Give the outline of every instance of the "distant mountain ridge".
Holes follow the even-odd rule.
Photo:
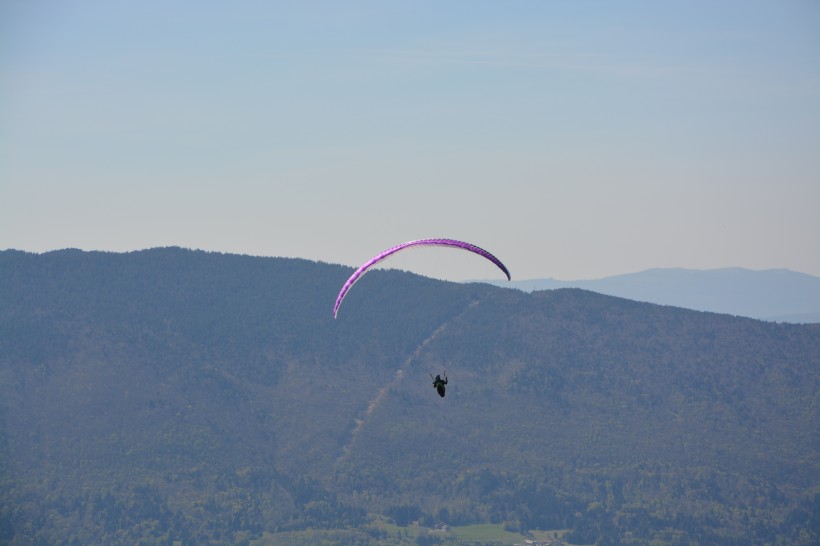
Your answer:
[[[679,268],[657,268],[599,279],[567,281],[549,278],[507,282],[495,281],[482,281],[498,286],[520,289],[526,292],[564,288],[580,288],[600,293],[639,301],[703,311],[742,316],[775,322],[808,323],[820,323],[820,277],[783,269],[755,270],[734,267],[708,270],[699,270]]]

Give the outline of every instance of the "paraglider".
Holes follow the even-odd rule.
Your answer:
[[[441,379],[440,375],[436,375],[433,381],[433,386],[437,391],[440,397],[445,397],[445,386],[449,383],[445,371],[444,375],[444,379]],[[432,373],[431,376],[432,379]]]
[[[471,243],[450,239],[421,239],[400,244],[390,248],[378,254],[359,267],[343,285],[337,297],[333,310],[334,320],[337,316],[339,307],[351,288],[368,270],[383,260],[400,251],[417,246],[440,246],[466,250],[479,255],[490,261],[503,271],[509,281],[512,277],[505,265],[497,258],[487,251]],[[448,380],[445,371],[443,380],[439,374],[433,380],[433,386],[441,398],[445,397]]]
[[[366,262],[355,271],[343,286],[337,297],[333,310],[334,319],[336,318],[341,304],[351,287],[372,267],[383,260],[400,251],[417,246],[442,246],[465,250],[475,253],[494,263],[497,267],[503,271],[509,281],[512,277],[505,265],[497,258],[487,251],[473,244],[461,241],[450,239],[421,239],[400,244],[390,248],[378,254]]]

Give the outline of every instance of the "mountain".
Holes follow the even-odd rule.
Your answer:
[[[486,285],[442,282],[399,271],[373,271],[348,295],[336,321],[331,315],[336,293],[353,270],[341,266],[294,259],[250,257],[165,248],[123,254],[69,250],[40,254],[0,251],[0,544],[50,544],[269,544],[317,542],[317,530],[327,529],[327,543],[459,543],[457,537],[418,531],[437,524],[497,523],[512,531],[551,530],[575,544],[815,544],[820,538],[820,454],[817,398],[820,363],[820,325],[781,324],[633,301],[573,288],[527,293]],[[429,376],[446,370],[450,380],[445,399],[434,393]]]
[[[740,268],[728,268],[709,270],[696,270],[676,268],[657,268],[635,273],[615,276],[594,280],[565,281],[552,279],[539,279],[507,282],[487,281],[491,284],[528,291],[568,288],[580,288],[604,294],[663,305],[742,316],[777,322],[820,323],[820,278],[784,269],[776,269],[757,271]]]

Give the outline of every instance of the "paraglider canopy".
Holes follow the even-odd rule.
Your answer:
[[[339,307],[350,289],[370,268],[394,254],[400,251],[417,246],[440,246],[466,250],[479,255],[490,261],[503,271],[509,281],[512,277],[505,265],[497,258],[487,251],[473,244],[461,241],[450,239],[422,239],[407,242],[390,248],[378,254],[366,262],[355,271],[343,286],[337,297],[333,310],[334,318],[337,317]]]

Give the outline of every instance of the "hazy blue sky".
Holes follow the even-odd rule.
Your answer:
[[[715,267],[788,268],[820,276],[820,1],[535,1],[277,2],[4,0],[0,5],[0,247],[39,251],[70,247],[121,251],[171,245],[256,255],[300,257],[356,266],[392,244],[424,237],[458,237],[490,250],[507,264],[515,278],[595,278],[654,267]],[[498,277],[493,265],[467,253],[428,248],[397,257],[390,265],[452,280]]]

